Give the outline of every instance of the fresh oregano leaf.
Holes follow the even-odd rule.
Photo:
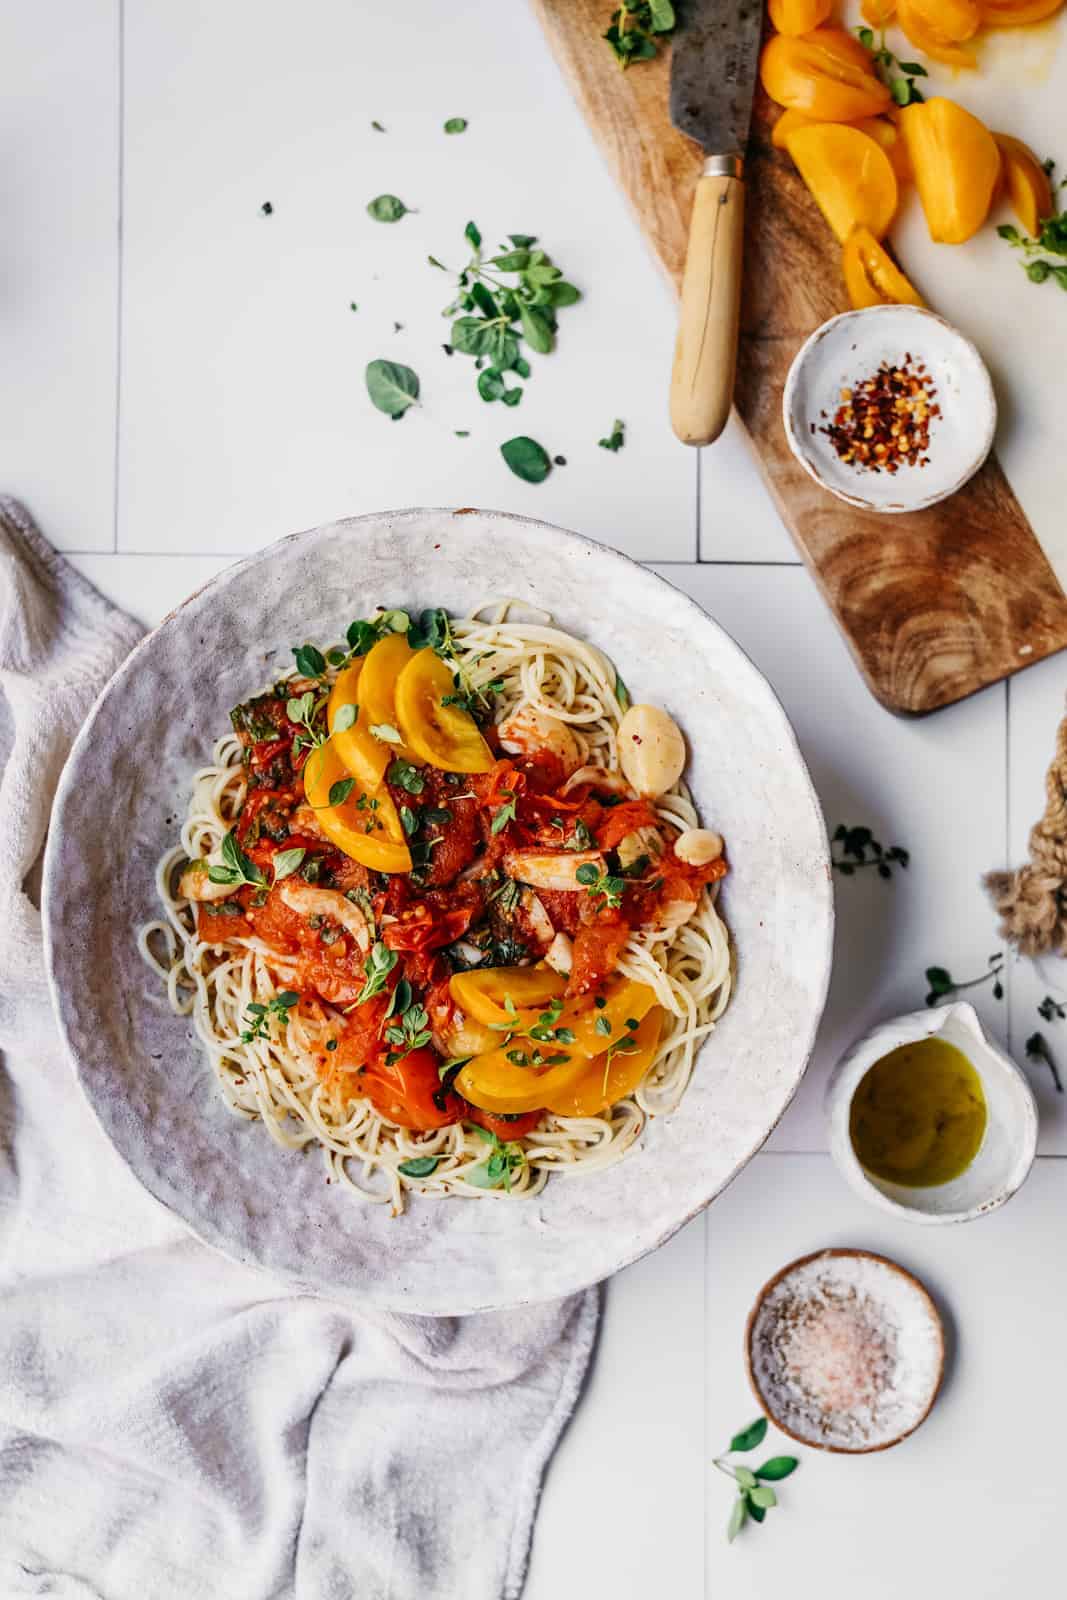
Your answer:
[[[777,1456],[769,1459],[756,1469],[756,1477],[765,1481],[779,1481],[790,1475],[799,1465],[798,1459],[791,1456]]]
[[[748,1514],[748,1506],[744,1496],[739,1495],[733,1503],[727,1526],[727,1536],[728,1542],[732,1543],[744,1525]]]
[[[354,778],[347,777],[335,782],[330,788],[328,797],[329,805],[335,807],[342,805],[348,798],[354,787]]]
[[[370,362],[366,369],[365,377],[368,394],[375,407],[396,420],[416,401],[419,394],[419,379],[411,368],[401,364],[379,359]]]
[[[278,883],[292,874],[301,865],[306,853],[305,847],[291,849],[277,853],[273,859],[274,882]]]
[[[333,731],[342,732],[352,727],[357,720],[359,709],[358,705],[351,703],[346,703],[339,708],[334,721]]]
[[[552,468],[549,456],[541,445],[527,436],[518,436],[503,443],[500,448],[505,462],[513,473],[522,480],[536,484],[543,482]]]
[[[366,207],[368,214],[374,219],[380,222],[393,223],[401,219],[410,209],[397,196],[389,194],[382,194],[371,200]]]
[[[758,1485],[748,1489],[747,1498],[750,1506],[757,1506],[764,1510],[769,1509],[777,1505],[777,1497],[774,1490],[768,1485]]]
[[[746,1452],[755,1448],[761,1443],[766,1435],[768,1426],[767,1418],[761,1417],[733,1436],[729,1445],[729,1451]]]
[[[447,134],[458,134],[464,132],[468,126],[468,122],[466,118],[460,117],[454,117],[446,120],[444,124],[444,132]]]
[[[429,1176],[435,1171],[441,1158],[437,1156],[411,1158],[399,1164],[397,1170],[406,1176],[414,1178],[420,1178]]]

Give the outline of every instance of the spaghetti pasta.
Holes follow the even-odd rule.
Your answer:
[[[180,839],[160,858],[155,882],[163,914],[139,929],[139,950],[162,984],[172,1010],[191,1019],[230,1113],[260,1123],[287,1150],[319,1146],[329,1181],[345,1185],[364,1200],[402,1212],[406,1193],[504,1199],[538,1194],[550,1176],[588,1177],[622,1159],[640,1137],[647,1118],[675,1110],[690,1080],[697,1052],[729,1001],[732,978],[729,938],[715,905],[717,884],[698,883],[685,919],[656,919],[657,880],[649,869],[615,898],[639,898],[646,914],[621,927],[615,981],[647,986],[663,1014],[659,1038],[647,1071],[632,1092],[593,1115],[567,1116],[545,1110],[535,1126],[510,1140],[462,1115],[427,1128],[405,1127],[361,1093],[357,1069],[335,1072],[329,1054],[357,1009],[343,992],[309,986],[300,950],[258,924],[249,906],[278,893],[243,882],[238,899],[217,900],[228,889],[223,842],[239,827],[256,773],[249,760],[249,738],[238,730],[217,740],[210,763],[196,772]],[[606,816],[623,790],[617,734],[630,697],[602,651],[554,627],[547,616],[522,621],[512,603],[500,603],[448,624],[443,657],[456,676],[457,698],[482,711],[483,731],[497,744],[496,730],[526,708],[570,730],[579,756],[567,786],[570,816],[585,794]],[[673,839],[700,821],[682,781],[652,802],[659,846],[671,860]],[[437,962],[485,966],[476,931],[435,954]],[[323,700],[352,654],[341,645],[325,653],[315,692]],[[222,879],[206,907],[184,891],[189,863],[208,864],[206,882]],[[456,875],[486,891],[485,855]],[[460,778],[452,811],[489,780]],[[371,923],[388,944],[390,914],[379,910]],[[292,678],[275,688],[283,696],[305,692],[304,680]],[[348,895],[368,902],[383,880],[371,874],[372,890]],[[526,749],[509,765],[512,772],[540,752]],[[522,793],[523,778],[512,776],[502,793]],[[306,721],[308,745],[327,736]],[[233,907],[231,936],[220,906]],[[586,902],[580,879],[573,892]]]

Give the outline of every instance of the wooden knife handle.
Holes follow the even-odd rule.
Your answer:
[[[713,165],[729,165],[729,159],[711,158],[696,188],[681,295],[680,320],[675,350],[670,399],[671,425],[680,442],[697,446],[711,443],[720,435],[729,417],[733,393],[739,328],[744,210],[744,188],[738,160],[732,172],[708,172]]]

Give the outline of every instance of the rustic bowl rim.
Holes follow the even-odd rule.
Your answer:
[[[923,1282],[907,1268],[883,1254],[860,1247],[838,1246],[815,1250],[795,1259],[776,1271],[760,1288],[746,1319],[744,1345],[746,1373],[753,1393],[763,1412],[779,1431],[802,1446],[836,1454],[855,1455],[878,1453],[894,1447],[915,1432],[928,1417],[939,1395],[944,1380],[946,1361],[946,1345],[944,1323],[933,1297]],[[784,1278],[812,1262],[830,1258],[866,1259],[874,1261],[896,1273],[918,1291],[928,1310],[937,1335],[938,1347],[937,1375],[925,1407],[911,1425],[889,1440],[855,1448],[816,1441],[797,1433],[778,1416],[758,1384],[753,1365],[752,1342],[756,1320],[768,1296]]]

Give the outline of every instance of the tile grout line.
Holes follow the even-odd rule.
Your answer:
[[[694,450],[695,460],[695,537],[694,562],[699,564],[701,557],[702,490],[702,450]]]
[[[118,214],[117,221],[118,249],[116,287],[116,365],[115,388],[115,438],[113,462],[113,522],[112,553],[118,554],[120,480],[121,401],[123,342],[124,189],[125,93],[125,0],[118,0],[118,174]]]

